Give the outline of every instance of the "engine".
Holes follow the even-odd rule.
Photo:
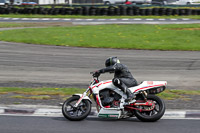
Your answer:
[[[100,90],[99,96],[100,94],[100,99],[103,106],[109,108],[116,108],[120,106],[120,102],[121,96],[115,92],[109,89],[105,89],[101,91]]]

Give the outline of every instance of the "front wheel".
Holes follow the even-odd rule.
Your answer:
[[[79,99],[80,97],[78,96],[74,96],[70,98],[65,101],[62,107],[62,112],[65,118],[66,118],[73,121],[79,121],[84,119],[88,116],[91,111],[91,102],[90,104],[89,100],[87,100],[83,99],[81,103],[77,106],[79,107],[74,107],[74,106]]]
[[[155,108],[153,110],[149,111],[142,111],[142,112],[138,110],[135,111],[135,116],[140,120],[146,122],[153,122],[158,120],[164,115],[165,111],[165,105],[163,101],[164,100],[162,100],[158,97],[154,95],[148,95],[147,98],[147,100],[149,100],[153,101],[154,105],[155,103]]]

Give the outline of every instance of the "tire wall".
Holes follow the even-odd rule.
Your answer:
[[[152,15],[156,16],[171,15],[179,15],[177,16],[186,15],[200,15],[200,9],[184,9],[162,8],[148,8],[146,9],[133,6],[119,6],[99,7],[90,7],[85,6],[83,7],[76,7],[72,8],[68,7],[58,8],[46,8],[42,7],[36,8],[31,7],[27,8],[16,8],[10,7],[6,8],[4,7],[0,7],[0,14],[33,14],[52,15],[89,15],[96,16],[100,15],[113,16],[121,16],[119,15],[128,16],[139,16],[137,15],[143,16],[147,16]]]

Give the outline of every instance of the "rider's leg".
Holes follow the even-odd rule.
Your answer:
[[[124,101],[128,102],[132,101],[135,97],[135,95],[129,90],[131,89],[128,89],[126,85],[122,82],[121,83],[121,88],[123,88],[123,90],[127,95],[127,99]]]
[[[127,102],[132,100],[136,97],[135,96],[128,88],[119,78],[114,78],[113,80],[113,84],[119,88],[127,94],[127,99],[125,101]]]

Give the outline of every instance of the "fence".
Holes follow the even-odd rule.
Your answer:
[[[88,6],[85,6],[81,7],[71,7],[51,8],[47,8],[41,7],[35,8],[31,7],[25,8],[19,8],[11,7],[7,8],[3,7],[0,7],[0,14],[34,14],[53,15],[98,15],[104,15],[113,16],[117,15],[118,16],[122,15],[135,16],[139,15],[143,16],[154,15],[158,16],[167,15],[200,15],[200,9],[195,9],[181,8],[177,9],[169,8],[165,8],[161,7],[157,8],[142,8],[135,6],[118,6],[98,7]]]

